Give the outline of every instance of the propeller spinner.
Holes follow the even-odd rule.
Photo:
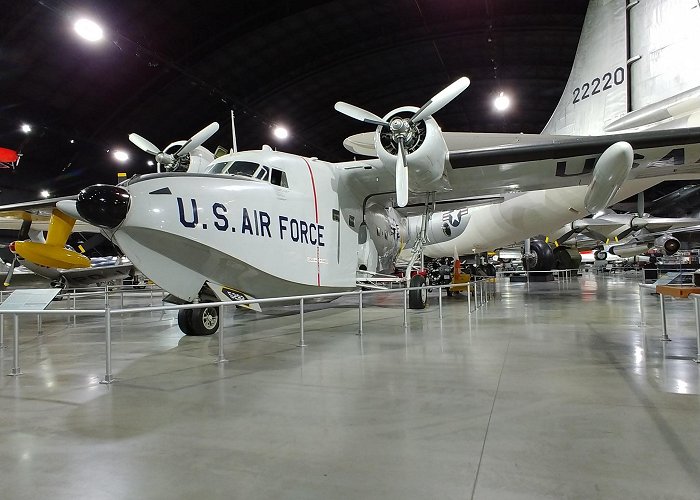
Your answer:
[[[410,117],[395,116],[388,122],[371,112],[344,102],[337,102],[334,107],[339,112],[360,121],[386,128],[391,139],[396,146],[396,186],[397,204],[402,207],[406,206],[408,199],[408,167],[406,157],[406,145],[420,134],[418,123],[426,120],[449,103],[466,89],[471,81],[466,77],[461,77],[433,97],[420,108]]]
[[[135,133],[129,134],[129,140],[140,149],[147,153],[154,155],[158,166],[158,172],[161,166],[165,166],[166,170],[174,169],[182,158],[201,145],[215,133],[219,130],[219,123],[213,122],[198,132],[188,140],[174,153],[166,153],[161,150],[150,141]]]

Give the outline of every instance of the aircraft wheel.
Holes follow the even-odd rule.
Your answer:
[[[530,245],[530,250],[535,256],[534,262],[527,258],[523,259],[523,264],[526,270],[533,271],[550,271],[554,265],[554,255],[550,246],[542,240],[536,239],[532,239]]]
[[[409,309],[425,309],[427,302],[427,289],[425,286],[425,279],[423,276],[416,274],[411,278],[409,286],[412,288],[415,287],[422,287],[417,290],[409,290]]]
[[[581,255],[577,250],[565,247],[558,247],[553,250],[555,264],[554,268],[559,270],[570,269],[578,269],[581,263]]]
[[[598,260],[602,261],[607,260],[607,252],[606,252],[603,250],[599,250],[595,252],[594,255],[595,260]]]
[[[191,320],[193,309],[184,309],[178,311],[178,326],[185,335],[194,335],[191,331]]]
[[[192,310],[191,311],[190,325],[191,331],[188,335],[199,336],[212,335],[217,331],[219,324],[219,311],[217,307],[206,307]]]
[[[489,263],[482,266],[480,266],[482,271],[485,276],[494,277],[496,276],[496,267],[492,264]]]

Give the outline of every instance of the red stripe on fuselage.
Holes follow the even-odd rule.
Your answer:
[[[303,158],[308,168],[310,175],[314,201],[315,213],[315,221],[317,228],[319,223],[318,210],[317,196],[314,177],[312,169],[307,159]],[[320,286],[320,249],[317,243],[316,250],[317,274],[317,286]]]

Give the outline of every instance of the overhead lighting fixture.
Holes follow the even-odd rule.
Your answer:
[[[21,125],[21,131],[27,134],[31,132],[32,129],[30,125],[25,123]]]
[[[149,160],[146,162],[148,166],[153,166],[154,164],[155,163],[151,160]]]
[[[504,111],[509,108],[510,104],[510,98],[501,91],[498,96],[494,100],[494,106],[497,111]]]
[[[115,150],[112,154],[117,161],[121,163],[128,161],[129,157],[127,153],[119,150]]]
[[[47,190],[42,190],[40,193],[41,197],[45,198],[49,198],[50,194],[51,193]]]
[[[103,30],[98,24],[91,20],[85,18],[81,18],[74,23],[74,28],[77,34],[86,40],[92,42],[96,42],[102,39],[104,35]]]
[[[273,133],[276,138],[283,140],[288,138],[289,134],[288,130],[286,128],[279,126],[278,126],[274,129]]]

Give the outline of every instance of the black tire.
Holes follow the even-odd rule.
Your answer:
[[[414,290],[409,290],[409,309],[425,309],[427,302],[427,289],[425,286],[425,279],[422,275],[416,274],[411,278],[409,286],[412,288],[415,287],[421,287],[420,289]]]
[[[219,311],[218,307],[205,307],[191,310],[190,327],[190,332],[185,332],[187,335],[200,336],[212,335],[218,330],[219,324]]]
[[[496,276],[496,269],[495,265],[489,263],[484,265],[480,267],[482,267],[482,270],[485,276],[494,277]]]
[[[581,255],[577,250],[566,247],[558,247],[553,250],[555,265],[554,263],[554,268],[559,270],[572,269],[578,269],[581,263]]]
[[[530,250],[536,255],[536,262],[532,266],[528,259],[523,259],[523,265],[526,270],[533,271],[551,271],[554,265],[554,255],[550,246],[542,240],[536,239],[532,239],[530,245]]]
[[[595,252],[594,255],[595,260],[597,260],[602,261],[607,260],[607,252],[606,252],[603,250],[599,250]]]
[[[182,332],[186,335],[192,335],[191,330],[191,323],[192,309],[183,309],[178,311],[178,326]]]

